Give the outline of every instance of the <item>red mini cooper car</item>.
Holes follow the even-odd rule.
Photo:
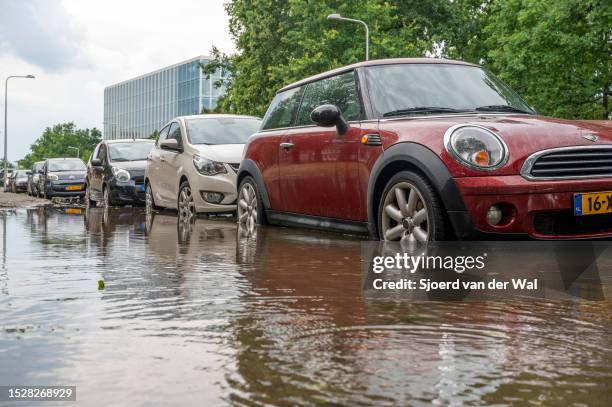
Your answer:
[[[249,139],[238,175],[238,214],[240,221],[250,224],[269,223],[328,229],[352,233],[367,232],[383,240],[432,240],[464,239],[478,240],[506,237],[548,239],[612,238],[612,121],[569,121],[540,116],[509,87],[480,66],[457,61],[429,59],[390,59],[364,62],[323,73],[287,86],[279,91],[269,107],[259,132]]]

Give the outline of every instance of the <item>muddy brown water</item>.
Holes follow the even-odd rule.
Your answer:
[[[71,210],[42,207],[0,212],[2,239],[2,266],[0,270],[0,385],[76,385],[78,405],[428,405],[432,403],[444,405],[608,405],[612,390],[612,304],[607,301],[538,301],[406,303],[364,299],[361,291],[360,242],[357,238],[276,227],[260,227],[255,235],[244,235],[231,221],[198,219],[193,225],[182,225],[171,212],[147,217],[141,209]],[[105,288],[98,291],[98,280],[105,280]]]

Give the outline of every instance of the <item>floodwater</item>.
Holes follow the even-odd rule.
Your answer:
[[[198,219],[194,224],[183,224],[170,212],[147,217],[141,209],[70,211],[44,207],[1,212],[2,254],[0,273],[0,385],[76,385],[78,405],[373,405],[484,405],[608,405],[612,389],[612,305],[609,301],[441,302],[406,303],[365,299],[361,292],[360,243],[356,238],[275,227],[260,227],[255,235],[244,235],[231,221]],[[105,280],[105,289],[98,290],[98,280]]]

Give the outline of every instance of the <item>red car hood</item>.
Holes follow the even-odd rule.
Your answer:
[[[510,157],[507,165],[495,173],[502,174],[518,174],[525,159],[530,155],[538,151],[552,148],[570,146],[579,146],[612,145],[612,121],[572,121],[540,116],[516,115],[480,115],[476,116],[451,116],[440,118],[380,121],[380,127],[384,135],[383,140],[385,148],[397,142],[411,141],[423,144],[441,156],[448,165],[452,160],[444,149],[443,136],[447,129],[456,124],[472,123],[489,128],[501,136],[508,146]],[[456,176],[467,175],[482,175],[482,173],[466,169],[462,166],[455,166],[451,164],[449,168]],[[596,135],[598,140],[592,141],[584,137],[586,135]]]

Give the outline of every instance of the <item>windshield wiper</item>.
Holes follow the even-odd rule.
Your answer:
[[[414,107],[412,108],[400,109],[384,113],[383,117],[397,116],[401,115],[416,114],[422,114],[445,113],[459,113],[468,112],[469,110],[462,109],[458,109],[443,107]]]
[[[529,114],[533,114],[533,112],[522,109],[509,105],[489,105],[485,106],[481,106],[474,109],[477,111],[483,111],[496,112],[494,111],[503,112],[513,112]]]

